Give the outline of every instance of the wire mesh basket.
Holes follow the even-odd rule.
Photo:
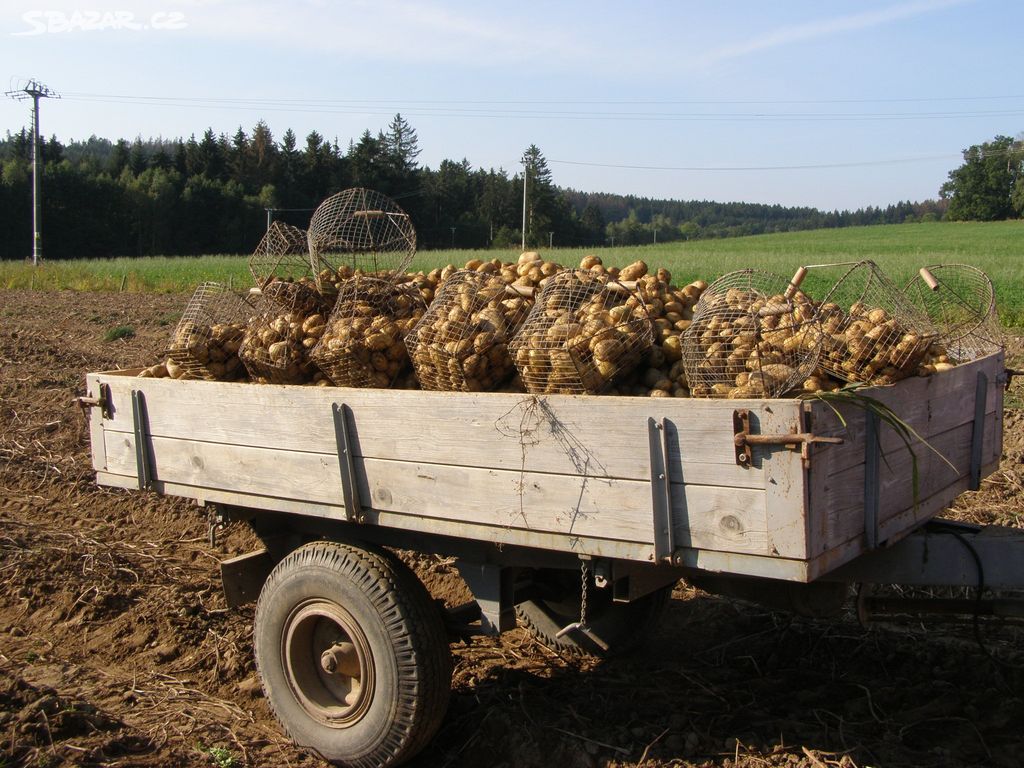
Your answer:
[[[406,339],[406,344],[422,389],[450,391],[491,391],[515,374],[509,348],[510,341],[527,316],[532,305],[532,291],[517,291],[500,274],[479,272],[475,270],[459,270],[445,280],[426,313]]]
[[[636,367],[652,345],[653,332],[643,299],[630,287],[606,276],[583,270],[572,270],[558,273],[548,279],[522,327],[511,343],[513,360],[528,391],[532,393],[597,394],[608,388],[615,379]]]
[[[237,380],[247,375],[238,355],[248,319],[252,312],[252,306],[221,284],[213,282],[204,282],[199,285],[188,302],[182,316],[171,337],[165,353],[190,378],[209,380]]]
[[[400,286],[374,278],[356,277],[342,284],[338,298],[322,336],[312,352],[311,359],[335,386],[389,388],[408,366],[409,359],[404,340],[406,336],[424,314],[427,308],[417,289],[411,284]]]
[[[249,268],[257,287],[262,289],[274,281],[299,281],[303,279],[311,280],[315,274],[308,250],[307,234],[305,230],[276,220],[269,227],[249,259]]]
[[[915,373],[924,356],[939,335],[927,315],[913,304],[871,260],[854,263],[810,266],[806,268],[829,272],[838,268],[846,270],[823,298],[818,308],[819,319],[824,333],[820,365],[833,376],[851,382],[892,383]]]
[[[275,282],[258,297],[253,317],[248,324],[238,354],[250,376],[256,383],[287,384],[320,383],[327,384],[327,380],[310,359],[310,354],[325,330],[326,314],[322,304],[310,303],[305,291],[294,295],[295,301],[291,306],[283,305],[284,292],[268,292]]]
[[[416,250],[416,234],[410,218],[394,201],[379,192],[362,188],[353,188],[338,193],[326,199],[317,207],[310,221],[308,240],[311,263],[317,266],[317,280],[330,279],[330,273],[351,270],[350,276],[357,272],[382,278],[394,277],[404,272],[412,260]]]
[[[803,384],[815,369],[822,346],[823,336],[813,303],[798,287],[802,276],[799,271],[792,281],[765,271],[746,269],[726,274],[707,287],[696,304],[692,321],[681,337],[681,356],[691,394],[702,397],[753,398],[778,397]]]
[[[994,287],[987,274],[973,266],[961,264],[949,264],[923,267],[917,276],[906,285],[905,292],[911,302],[928,316],[938,332],[936,343],[953,363],[967,362],[997,351],[1004,345],[996,307]]]

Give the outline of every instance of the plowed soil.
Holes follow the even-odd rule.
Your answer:
[[[73,399],[82,393],[85,372],[155,363],[185,301],[180,295],[0,291],[0,766],[324,766],[322,760],[291,745],[267,710],[252,661],[252,608],[228,612],[218,583],[217,560],[255,548],[257,540],[241,525],[232,526],[211,546],[201,511],[182,500],[99,488],[93,483],[85,419]],[[454,646],[453,702],[439,735],[413,765],[424,766],[894,766],[1020,766],[1024,748],[1024,639],[1006,626],[940,626],[918,623],[860,624],[852,615],[826,622],[794,618],[680,586],[661,629],[639,655],[604,663],[562,657],[519,631]],[[1007,409],[1003,467],[976,493],[961,497],[951,517],[1020,526],[1024,523],[1024,427],[1021,410]],[[406,555],[435,595],[457,604],[468,597],[450,562],[432,554]],[[130,327],[135,336],[106,342],[108,330]],[[1021,384],[1013,384],[1008,403],[1020,402]],[[1013,339],[1010,350],[1020,360],[1021,342]]]

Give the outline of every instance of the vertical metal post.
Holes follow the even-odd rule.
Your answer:
[[[37,266],[42,256],[41,215],[42,194],[41,189],[41,169],[39,101],[42,98],[60,98],[56,92],[36,80],[28,80],[21,89],[6,92],[7,96],[19,100],[31,98],[33,102],[32,111],[32,158],[33,180],[33,245],[32,256],[33,266]]]
[[[41,223],[41,175],[39,166],[40,146],[39,119],[39,99],[41,95],[37,92],[33,92],[33,149],[32,153],[33,169],[33,250],[33,266],[37,266],[42,256]]]
[[[979,371],[977,376],[975,398],[975,403],[970,462],[970,482],[969,489],[976,492],[980,487],[983,447],[984,441],[985,414],[987,402],[988,378],[984,371]]]
[[[879,432],[880,420],[878,415],[872,412],[865,412],[865,438],[864,501],[865,531],[865,541],[866,549],[872,550],[878,547],[878,519],[880,503],[880,437]]]
[[[654,558],[656,563],[671,561],[675,553],[674,527],[672,512],[668,440],[666,422],[649,417],[648,424],[650,466],[654,538]]]
[[[523,184],[522,226],[522,251],[526,251],[526,236],[527,214],[527,185],[528,165],[524,156],[522,163],[524,167]]]

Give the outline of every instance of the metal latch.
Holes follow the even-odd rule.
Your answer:
[[[111,400],[109,385],[105,384],[99,384],[99,397],[85,396],[81,396],[76,399],[77,404],[85,411],[90,408],[100,407],[103,418],[109,419],[112,418]]]
[[[750,412],[746,409],[738,409],[733,412],[734,444],[737,465],[748,467],[752,466],[752,446],[758,445],[767,446],[771,445],[784,446],[793,450],[800,449],[801,457],[806,461],[810,459],[809,446],[813,443],[840,444],[844,442],[842,438],[820,436],[805,432],[797,432],[785,434],[750,434]]]

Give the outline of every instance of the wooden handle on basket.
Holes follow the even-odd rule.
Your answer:
[[[526,298],[533,298],[536,289],[532,287],[513,284],[509,284],[505,289],[506,293],[511,296],[518,296]]]
[[[939,282],[930,271],[926,267],[922,267],[919,271],[919,274],[930,290],[935,291],[939,288]]]
[[[783,296],[788,300],[793,298],[806,276],[808,271],[807,267],[801,266],[794,274]]]

